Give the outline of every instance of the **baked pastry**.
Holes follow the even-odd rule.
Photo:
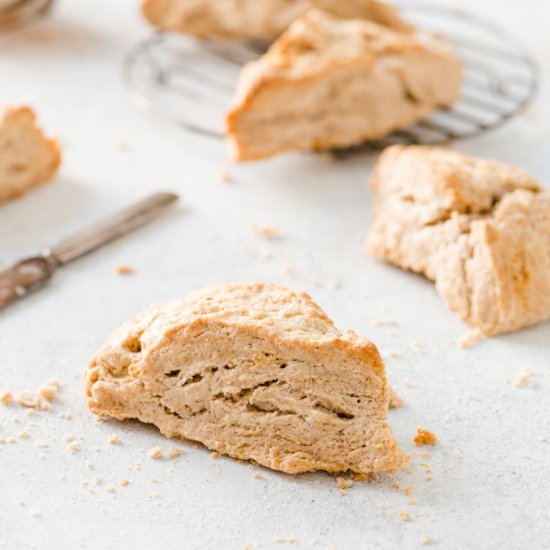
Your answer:
[[[373,222],[367,241],[367,248],[369,252],[396,265],[422,274],[435,282],[437,289],[451,310],[486,335],[515,330],[550,318],[550,196],[533,177],[515,167],[495,162],[470,158],[462,154],[438,148],[393,146],[384,151],[376,167],[371,183],[374,194]]]
[[[59,146],[55,140],[46,138],[36,123],[36,117],[32,110],[26,107],[12,108],[0,108],[0,202],[22,195],[31,188],[52,179],[59,167],[61,158]]]
[[[461,65],[444,41],[423,33],[401,34],[367,21],[344,21],[318,10],[311,10],[293,23],[260,59],[245,66],[242,72],[234,104],[227,117],[227,134],[235,160],[254,160],[291,150],[347,147],[369,140],[378,139],[397,129],[404,128],[424,118],[439,108],[449,106],[458,98],[462,75]]]
[[[400,32],[410,32],[413,28],[401,19],[394,8],[376,0],[288,0],[143,0],[143,13],[151,23],[162,30],[180,32],[208,38],[272,42],[288,27],[291,22],[311,8],[322,9],[338,17],[345,18],[367,19],[392,28]]]
[[[394,471],[407,462],[407,456],[398,449],[386,421],[389,397],[383,362],[375,345],[350,331],[340,332],[307,294],[294,292],[276,285],[237,284],[210,288],[193,293],[181,300],[152,308],[125,323],[92,359],[85,374],[89,407],[94,413],[119,419],[134,418],[156,425],[165,436],[200,441],[210,449],[240,459],[253,460],[267,467],[291,474],[315,470],[367,472]]]

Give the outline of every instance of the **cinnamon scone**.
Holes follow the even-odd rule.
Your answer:
[[[533,177],[515,167],[491,161],[474,159],[459,153],[437,148],[417,146],[394,146],[385,150],[377,164],[371,183],[374,194],[373,222],[367,241],[367,251],[400,267],[423,274],[432,281],[450,309],[462,319],[488,335],[515,330],[550,318],[550,196]]]
[[[408,462],[408,457],[398,449],[386,420],[389,394],[383,362],[374,344],[350,331],[339,331],[307,294],[293,292],[277,285],[255,284],[236,284],[209,288],[191,294],[181,300],[154,307],[128,321],[114,334],[89,363],[85,377],[89,408],[96,414],[121,419],[134,418],[156,425],[165,436],[201,442],[210,449],[240,459],[251,460],[270,468],[292,474],[314,470],[367,472],[392,472]]]
[[[293,23],[260,59],[245,66],[242,72],[234,104],[227,117],[227,134],[235,160],[257,160],[285,151],[346,147],[381,138],[395,130],[404,128],[426,117],[439,108],[450,106],[459,96],[462,74],[461,65],[447,44],[434,36],[422,33],[400,34],[368,21],[344,21],[318,10],[311,10]]]
[[[412,27],[402,20],[394,8],[376,0],[296,0],[143,0],[143,13],[153,25],[162,30],[185,33],[201,37],[222,39],[247,40],[270,42],[274,40],[288,27],[291,22],[311,8],[320,8],[340,18],[371,20],[401,32],[411,32]]]
[[[46,137],[36,123],[36,117],[33,111],[26,107],[13,108],[5,107],[0,109],[0,202],[22,195],[31,188],[51,180],[59,168],[61,157],[59,146],[55,140]]]

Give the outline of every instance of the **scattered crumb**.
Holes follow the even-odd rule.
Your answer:
[[[119,275],[128,275],[133,274],[135,273],[135,269],[129,265],[121,264],[116,267],[116,273]]]
[[[435,544],[436,542],[436,541],[433,537],[426,535],[425,535],[421,537],[420,542],[422,545],[426,545]]]
[[[515,378],[513,382],[513,386],[522,388],[525,387],[531,387],[532,389],[536,385],[531,381],[530,376],[531,376],[531,372],[529,368],[526,367],[522,369],[519,375]]]
[[[289,264],[285,264],[283,267],[283,270],[286,275],[290,277],[292,277],[295,275],[296,271],[296,269],[293,265]]]
[[[396,489],[399,489],[400,487],[400,483],[396,481],[392,483],[392,487]]]
[[[162,458],[162,452],[160,448],[159,447],[155,447],[151,449],[150,449],[148,453],[148,457],[152,459],[158,459]]]
[[[353,473],[353,479],[356,481],[370,481],[374,478],[375,474],[369,473]]]
[[[121,480],[120,480],[119,484],[124,487],[128,486],[131,482],[127,479],[123,479]]]
[[[29,508],[29,512],[31,516],[36,517],[41,515],[41,511],[36,508]]]
[[[15,444],[17,441],[15,437],[10,437],[7,439],[7,443],[11,444]]]
[[[393,319],[387,318],[381,318],[379,319],[374,319],[372,323],[373,327],[387,326],[389,325],[394,326],[398,324]]]
[[[385,356],[393,358],[399,358],[403,355],[398,351],[396,350],[389,350],[384,353]]]
[[[41,401],[40,404],[40,409],[46,412],[51,412],[53,409],[49,402],[45,401]]]
[[[48,401],[52,401],[56,398],[61,386],[60,382],[56,379],[46,381],[39,389],[38,392],[38,396],[42,399]]]
[[[33,392],[28,391],[24,391],[19,394],[16,401],[19,405],[30,408],[35,408],[41,405],[40,400],[38,395]]]
[[[411,505],[416,505],[417,503],[417,499],[415,498],[411,498],[413,499],[409,499],[408,503]]]
[[[109,492],[114,493],[115,491],[114,485],[112,484],[108,484],[105,488],[106,491]]]
[[[289,537],[281,536],[275,536],[273,539],[274,542],[281,543],[288,543],[293,544],[297,542],[297,538],[294,536],[287,536]]]
[[[155,492],[150,495],[151,500],[152,499],[159,499],[160,497],[160,493],[156,492]]]
[[[353,486],[353,479],[348,479],[340,477],[337,477],[336,482],[337,486],[340,490],[340,494],[342,495],[346,494],[346,490]]]
[[[154,484],[158,484],[158,480],[156,478],[152,477],[151,477],[149,481],[150,481],[150,483]]]
[[[102,479],[101,476],[97,475],[95,477],[94,475],[93,481],[95,485],[100,485],[102,483]]]
[[[69,451],[73,452],[77,452],[80,451],[80,447],[78,443],[75,441],[73,441],[69,443],[67,447]]]
[[[413,490],[413,488],[409,486],[403,489],[403,493],[407,495],[408,495],[412,494]]]
[[[410,514],[404,511],[399,511],[398,514],[399,519],[405,522],[407,522],[411,521],[412,518],[411,518]]]
[[[20,506],[25,506],[25,502],[21,499],[19,499],[17,503]]]
[[[39,414],[36,410],[31,408],[26,411],[27,416],[37,416]]]
[[[426,451],[419,453],[419,456],[423,458],[428,458],[432,457],[432,454],[429,452]]]
[[[297,543],[297,538],[294,536],[290,536],[288,537],[287,538],[287,542],[291,544],[295,543],[296,541]]]
[[[5,440],[1,435],[0,438],[0,444],[5,444]]]
[[[254,478],[259,480],[263,479],[263,475],[262,477],[261,473],[257,472],[253,475]]]
[[[401,408],[403,404],[403,401],[398,395],[392,387],[389,387],[389,407],[390,409],[394,409]]]
[[[220,457],[220,453],[216,451],[215,451],[211,453],[211,457],[214,459],[218,459]]]
[[[418,428],[414,437],[413,441],[416,446],[427,445],[433,445],[437,444],[437,438],[435,434],[424,428]]]
[[[22,431],[18,433],[17,436],[20,439],[28,439],[29,437],[29,435],[27,431]]]
[[[479,329],[473,329],[462,337],[458,342],[459,347],[464,349],[472,347],[480,341],[486,337]]]
[[[176,447],[172,447],[170,448],[169,448],[166,454],[167,458],[169,459],[173,459],[178,457],[184,454],[184,451],[181,449]]]
[[[6,406],[11,404],[13,400],[13,397],[11,392],[7,390],[0,390],[0,404],[1,404]]]
[[[120,438],[115,434],[114,434],[109,437],[108,442],[112,445],[120,444],[121,442]]]
[[[227,183],[231,183],[234,181],[231,175],[223,168],[218,168],[216,171],[216,178],[220,181]]]
[[[269,240],[274,239],[280,236],[280,229],[276,226],[268,226],[260,225],[252,223],[250,227],[255,234],[260,237]]]
[[[63,437],[64,441],[68,443],[73,441],[77,438],[72,434],[65,434]]]
[[[71,414],[67,411],[63,411],[59,413],[58,417],[62,419],[69,420],[72,418]]]

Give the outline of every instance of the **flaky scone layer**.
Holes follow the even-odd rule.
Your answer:
[[[1,107],[0,112],[0,203],[23,194],[34,187],[52,179],[58,170],[61,160],[60,148],[55,140],[46,138],[36,123],[36,117],[33,111],[26,107]]]
[[[285,151],[353,146],[364,141],[378,139],[397,129],[406,127],[424,118],[440,107],[450,106],[458,97],[462,78],[462,67],[445,42],[423,33],[401,34],[367,21],[344,21],[318,10],[311,10],[294,22],[260,59],[245,66],[241,75],[235,100],[226,120],[227,135],[234,160],[259,160]]]
[[[510,331],[537,323],[550,317],[550,196],[532,176],[510,165],[467,157],[462,154],[438,148],[392,146],[381,155],[371,182],[375,198],[373,221],[367,241],[367,251],[406,269],[421,273],[431,279],[449,307],[465,321],[489,335]]]
[[[296,293],[276,285],[251,284],[218,286],[194,293],[182,300],[154,307],[124,324],[91,361],[86,372],[86,388],[89,406],[94,413],[119,419],[136,418],[156,425],[165,436],[199,441],[211,449],[240,459],[253,460],[267,467],[289,473],[317,470],[361,472],[394,471],[406,463],[408,459],[398,448],[385,421],[389,397],[383,364],[375,345],[351,332],[338,331],[320,308],[305,294]]]

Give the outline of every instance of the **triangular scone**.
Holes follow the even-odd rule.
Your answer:
[[[254,160],[291,150],[317,149],[352,146],[368,140],[378,139],[397,129],[404,128],[424,118],[440,107],[449,106],[458,98],[462,75],[461,65],[445,43],[425,33],[401,34],[367,21],[344,21],[317,10],[312,10],[294,22],[261,59],[247,65],[243,70],[234,104],[227,117],[227,133],[235,160]]]
[[[46,138],[36,123],[36,117],[31,109],[24,107],[15,108],[3,107],[0,110],[0,202],[22,195],[31,188],[52,179],[59,167],[61,158],[59,146],[55,140]]]
[[[209,288],[196,292],[181,300],[154,307],[130,320],[118,330],[90,362],[85,376],[89,407],[96,414],[120,419],[133,418],[156,425],[164,435],[201,442],[210,449],[241,459],[253,460],[267,467],[289,473],[323,470],[334,472],[350,470],[361,473],[395,471],[409,460],[398,448],[386,421],[389,393],[383,362],[375,345],[350,331],[340,332],[307,294],[294,292],[276,285],[236,284]]]
[[[152,0],[144,0],[143,7],[144,14],[151,23],[162,30],[186,33],[202,37],[241,40],[254,40],[262,42],[272,42],[288,27],[291,22],[311,8],[320,8],[338,17],[345,18],[367,19],[402,32],[410,32],[413,28],[403,21],[392,7],[376,0]]]
[[[449,307],[464,320],[488,335],[515,330],[550,318],[550,196],[529,174],[506,164],[470,158],[462,154],[438,148],[394,146],[385,150],[378,162],[371,184],[374,195],[373,223],[367,241],[368,251],[398,266],[423,274],[436,283],[437,289]]]

